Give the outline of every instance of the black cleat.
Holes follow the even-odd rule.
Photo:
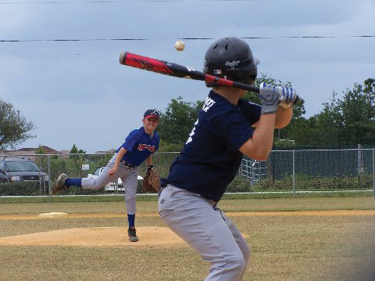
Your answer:
[[[135,227],[129,227],[128,231],[129,241],[132,242],[137,242],[138,240],[138,238],[136,234],[136,230]]]
[[[57,195],[60,190],[64,189],[68,189],[70,187],[66,187],[65,184],[65,180],[68,178],[66,174],[61,174],[57,180],[55,184],[55,186],[52,190],[52,194],[55,195]]]

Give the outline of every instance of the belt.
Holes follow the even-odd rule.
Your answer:
[[[130,168],[135,168],[136,166],[123,160],[121,162],[119,162],[125,166],[129,167]]]
[[[168,184],[165,182],[160,186],[160,188],[158,192],[158,193],[159,198],[163,190]]]
[[[158,192],[158,196],[159,198],[162,192],[165,187],[161,186],[159,191]]]

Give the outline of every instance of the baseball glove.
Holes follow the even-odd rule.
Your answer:
[[[146,193],[155,193],[159,191],[160,187],[160,178],[157,172],[154,168],[152,168],[147,170],[146,175],[143,180],[143,192]]]

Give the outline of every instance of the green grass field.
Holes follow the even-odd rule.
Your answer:
[[[375,276],[375,197],[318,197],[314,198],[243,199],[221,201],[219,205],[236,224],[243,234],[247,235],[247,240],[252,252],[251,261],[244,280],[373,280]],[[152,246],[90,247],[66,246],[0,246],[0,280],[164,280],[203,280],[210,266],[186,245]],[[62,229],[98,227],[127,227],[125,204],[121,201],[115,202],[69,202],[0,204],[0,237],[4,237]],[[149,201],[138,201],[138,209],[137,226],[164,226],[157,214],[157,200],[150,199]],[[58,211],[73,214],[96,214],[92,217],[82,217],[50,219],[29,219],[24,216],[35,216],[41,213]],[[99,217],[106,213],[108,217]],[[109,216],[115,214],[123,216]]]

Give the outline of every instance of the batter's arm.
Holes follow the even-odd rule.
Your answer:
[[[261,86],[259,95],[262,109],[262,113],[276,112],[275,128],[280,129],[286,127],[290,123],[292,116],[292,109],[294,104],[298,99],[298,95],[295,89],[290,88],[286,87],[277,87],[265,84],[264,82]],[[258,121],[257,123],[253,124],[252,127],[257,127],[259,123]]]
[[[293,111],[292,107],[286,108],[279,106],[276,114],[275,127],[277,129],[281,129],[287,126],[290,122],[292,118],[292,115]]]
[[[286,108],[284,108],[279,106],[277,110],[275,124],[275,129],[281,129],[286,127],[290,122],[292,118],[292,114],[293,112],[292,107]],[[259,121],[251,125],[255,128],[259,126]]]
[[[114,166],[113,167],[109,172],[109,175],[111,175],[115,174],[119,166],[120,162],[125,154],[127,153],[127,150],[122,147],[121,148],[117,154]]]
[[[282,128],[289,124],[292,114],[292,107],[298,96],[294,89],[270,86],[264,83],[261,86],[259,95],[261,106],[261,113],[260,118],[251,138],[244,143],[239,149],[242,153],[251,158],[256,160],[263,161],[267,159],[273,145],[274,133],[275,128]]]
[[[267,159],[273,145],[274,131],[275,127],[276,115],[277,114],[274,113],[270,114],[262,114],[258,122],[258,127],[254,131],[252,137],[245,142],[240,148],[239,150],[248,157],[259,161],[263,161]]]

